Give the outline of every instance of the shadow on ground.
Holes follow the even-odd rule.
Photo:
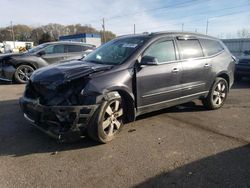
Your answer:
[[[6,155],[17,156],[21,156],[36,153],[43,153],[59,151],[72,150],[86,148],[95,146],[100,145],[88,138],[85,138],[76,143],[60,144],[55,141],[42,133],[35,128],[31,126],[24,119],[17,100],[10,100],[8,101],[0,101],[0,156]],[[185,104],[170,108],[146,114],[138,117],[137,119],[143,119],[158,115],[165,113],[195,112],[202,112],[206,110],[200,102],[190,102]],[[234,88],[245,88],[250,86],[250,82],[248,82],[245,79],[241,84],[239,83],[234,86]]]
[[[12,100],[8,101],[1,101],[0,104],[0,156],[10,155],[15,157],[22,156],[30,154],[39,153],[52,153],[58,151],[62,151],[79,149],[91,147],[98,145],[98,143],[93,141],[88,138],[84,138],[78,142],[70,143],[58,143],[53,139],[50,138],[46,135],[40,132],[40,131],[33,127],[24,119],[17,100]]]
[[[233,187],[250,188],[250,144],[242,147],[222,152],[212,156],[210,156],[175,169],[169,172],[160,174],[159,175],[149,179],[142,183],[136,186],[136,188],[153,187],[165,187],[169,188],[174,187],[197,188],[209,188],[213,187],[228,188]]]

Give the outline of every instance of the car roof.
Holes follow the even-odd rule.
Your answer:
[[[190,37],[205,38],[207,39],[218,40],[217,38],[210,36],[195,32],[188,32],[172,31],[164,31],[160,32],[156,32],[148,33],[147,32],[140,34],[134,34],[124,35],[117,38],[123,37],[121,38],[126,37],[149,37],[151,38],[159,36],[163,36],[184,37],[184,38],[187,37],[187,38]]]
[[[66,41],[56,41],[52,42],[48,42],[43,44],[71,44],[76,45],[89,46],[93,47],[94,45],[89,44],[81,42]]]

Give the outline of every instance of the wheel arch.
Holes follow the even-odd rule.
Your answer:
[[[14,65],[15,67],[16,68],[22,65],[28,65],[32,67],[32,69],[33,67],[35,71],[37,68],[34,63],[23,61],[25,62],[19,62]]]
[[[118,88],[116,89],[108,92],[118,92],[122,99],[122,101],[126,101],[124,102],[123,103],[124,107],[125,109],[124,108],[125,120],[124,118],[125,122],[126,123],[133,122],[135,119],[136,118],[135,103],[133,96],[131,96],[131,94],[125,90],[120,88]]]
[[[230,87],[230,79],[229,75],[225,72],[220,72],[222,73],[217,74],[216,78],[219,77],[220,77],[226,80],[228,84],[228,87]]]

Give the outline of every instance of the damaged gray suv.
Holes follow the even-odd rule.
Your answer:
[[[24,96],[19,100],[26,119],[42,131],[55,138],[63,141],[81,138],[87,134],[95,140],[104,143],[111,141],[120,131],[124,123],[133,121],[139,115],[195,100],[199,98],[207,109],[218,109],[223,105],[234,80],[234,74],[235,60],[222,42],[215,38],[195,33],[164,32],[138,35],[131,35],[119,37],[105,44],[93,52],[84,59],[50,66],[35,71],[27,84]]]

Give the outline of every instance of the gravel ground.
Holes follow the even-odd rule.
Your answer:
[[[24,85],[0,85],[0,187],[102,187],[180,187],[250,187],[250,84],[250,80],[244,80],[240,83],[236,84],[229,94],[228,99],[223,108],[215,111],[206,111],[198,101],[141,116],[138,120],[125,126],[123,130],[117,138],[109,144],[101,145],[87,138],[75,143],[67,144],[59,144],[28,124],[23,117],[17,101],[24,91]]]

